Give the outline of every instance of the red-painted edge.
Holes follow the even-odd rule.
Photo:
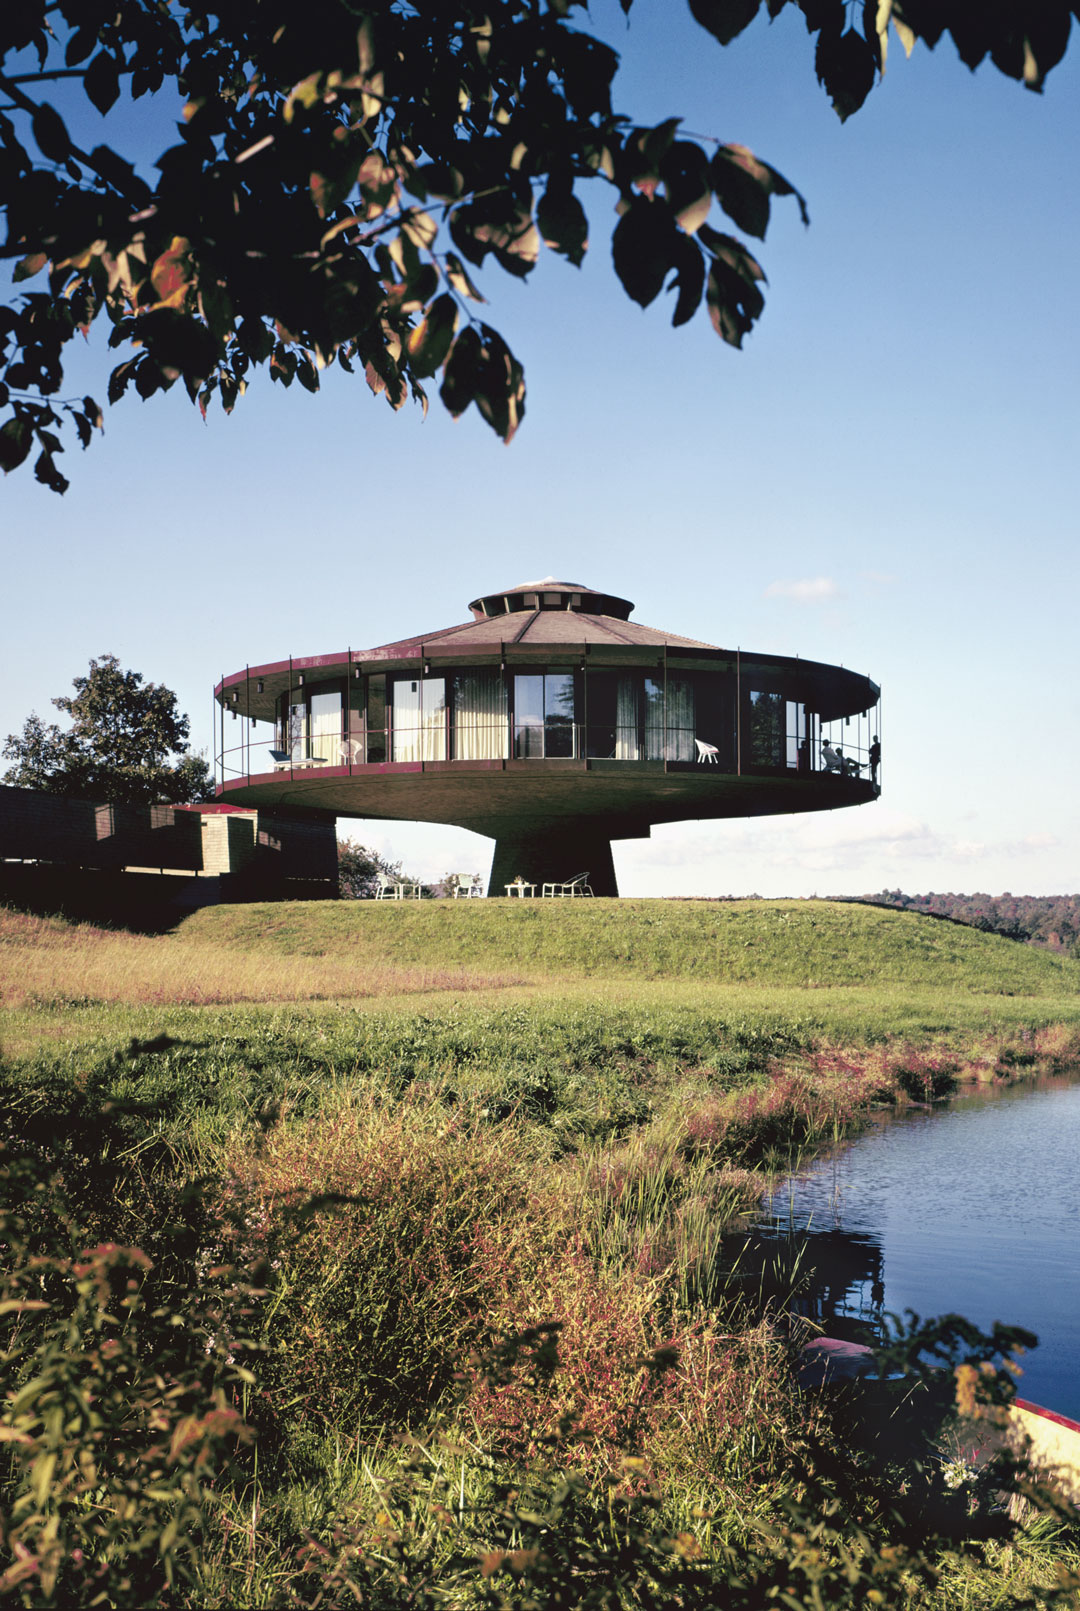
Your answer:
[[[1057,1424],[1070,1431],[1080,1434],[1080,1423],[1032,1402],[1017,1398],[1014,1402],[1015,1407]]]

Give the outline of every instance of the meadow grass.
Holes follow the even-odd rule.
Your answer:
[[[1018,1539],[990,1565],[970,1555],[949,1574],[882,1553],[825,1529],[818,1568],[803,1546],[754,1544],[808,1489],[800,1451],[828,1445],[819,1410],[792,1392],[787,1330],[734,1280],[726,1233],[755,1203],[770,1172],[855,1130],[874,1104],[932,1097],[965,1073],[998,1079],[1080,1058],[1080,967],[1008,942],[913,915],[822,902],[302,904],[208,909],[155,937],[0,912],[0,1035],[5,1052],[0,1137],[30,1173],[30,1206],[7,1239],[30,1250],[13,1299],[46,1277],[57,1309],[77,1270],[82,1331],[113,1323],[91,1313],[96,1281],[105,1304],[119,1243],[139,1249],[140,1289],[123,1363],[151,1422],[206,1441],[195,1462],[223,1462],[210,1513],[188,1506],[197,1535],[170,1604],[471,1605],[700,1603],[699,1565],[735,1594],[725,1550],[767,1578],[791,1606],[862,1605],[876,1583],[915,1606],[1011,1603],[1076,1555],[1069,1537]],[[125,1524],[118,1510],[103,1554],[91,1432],[57,1465],[44,1410],[11,1420],[8,1531],[21,1548],[99,1559],[106,1600],[134,1604],[115,1555]],[[201,1316],[195,1356],[231,1376],[233,1398],[202,1414],[192,1372],[158,1404],[135,1345],[142,1325],[152,1361],[170,1312]],[[11,1301],[23,1341],[6,1355],[19,1388],[69,1396],[78,1423],[83,1356]],[[82,1603],[75,1569],[46,1595],[29,1575],[21,1603]],[[94,1352],[92,1373],[123,1427],[126,1387],[109,1388],[110,1344]],[[222,1444],[226,1408],[259,1431],[252,1451]],[[156,1479],[155,1534],[169,1559],[168,1474]],[[532,1581],[562,1549],[572,1589]],[[588,1599],[606,1572],[627,1572],[618,1600]],[[244,1336],[253,1342],[251,1383],[236,1387]],[[75,1267],[61,1242],[98,1248]],[[804,1507],[796,1531],[825,1525]],[[194,1406],[181,1427],[172,1403]]]

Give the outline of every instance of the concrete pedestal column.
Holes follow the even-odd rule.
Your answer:
[[[520,876],[525,882],[535,884],[538,897],[545,882],[561,882],[587,871],[589,884],[596,896],[618,897],[610,838],[595,822],[569,819],[535,825],[525,824],[497,837],[488,889],[488,896],[506,896],[505,886]]]

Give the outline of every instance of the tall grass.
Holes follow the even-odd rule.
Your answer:
[[[154,1006],[210,1006],[244,1002],[278,1003],[287,1001],[368,999],[390,995],[495,990],[521,982],[517,976],[503,972],[479,974],[451,962],[397,966],[387,961],[321,956],[291,956],[221,944],[180,942],[171,936],[150,936],[27,916],[0,908],[0,1005],[46,1012],[113,1002]]]
[[[0,973],[10,992],[3,1020],[9,1063],[0,1072],[0,1137],[22,1161],[36,1240],[3,1276],[0,1321],[28,1342],[5,1352],[0,1411],[0,1521],[38,1562],[0,1585],[24,1604],[85,1604],[83,1560],[113,1603],[493,1607],[654,1604],[931,1605],[942,1581],[956,1604],[991,1604],[999,1579],[979,1569],[943,1579],[867,1476],[850,1505],[815,1411],[792,1388],[785,1331],[734,1270],[725,1234],[755,1202],[768,1172],[852,1131],[876,1102],[928,1098],[955,1076],[1009,1078],[1039,1065],[1064,1066],[1080,1047],[1080,1000],[1067,967],[977,934],[949,954],[903,914],[840,910],[807,903],[756,903],[757,910],[639,903],[515,908],[477,903],[398,909],[287,906],[208,912],[155,939],[41,920],[0,917]],[[74,1406],[85,1373],[106,1385],[88,1441],[64,1444],[65,1492],[53,1484],[50,1382]],[[70,1531],[69,1578],[50,1577],[43,1531],[13,1532],[39,1491]],[[153,1369],[172,1349],[189,1373],[178,1399],[199,1425],[179,1430]],[[181,1461],[162,1475],[158,1421],[197,1464],[203,1437],[212,1485]],[[103,1533],[92,1460],[128,1484]],[[221,1443],[226,1409],[260,1434],[254,1446]],[[45,1270],[56,1315],[19,1308]],[[168,1531],[172,1489],[190,1494],[182,1533]],[[234,1365],[233,1341],[252,1335],[251,1378]],[[874,983],[849,981],[859,943]],[[117,1313],[134,1317],[116,1353]],[[149,1499],[134,1472],[162,1478]]]

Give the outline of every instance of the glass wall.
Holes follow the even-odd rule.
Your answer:
[[[399,762],[434,761],[447,759],[446,710],[446,683],[443,677],[421,679],[395,678],[392,682],[392,761]]]
[[[499,671],[458,672],[451,680],[453,705],[453,758],[457,760],[496,760],[508,757],[508,726],[506,681]]]
[[[575,753],[575,706],[574,675],[569,672],[551,672],[539,674],[518,674],[514,676],[514,755],[515,759],[572,758]]]
[[[342,757],[342,721],[343,703],[340,689],[312,691],[309,710],[310,734],[310,756],[332,764],[338,764]]]
[[[859,776],[876,781],[878,710],[824,722],[809,706],[777,689],[743,689],[741,709],[737,709],[737,680],[732,672],[615,669],[512,671],[493,668],[460,670],[444,676],[394,676],[381,673],[294,689],[280,697],[275,743],[295,765],[433,762],[592,758],[600,760],[698,765],[700,743],[722,769]],[[348,733],[343,727],[349,695]]]

